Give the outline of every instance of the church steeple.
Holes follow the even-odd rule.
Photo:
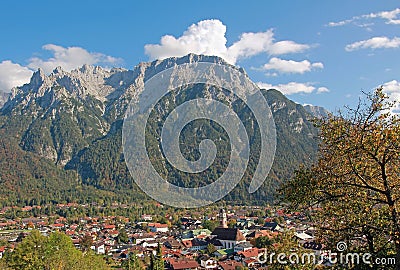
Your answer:
[[[220,226],[218,227],[223,228],[228,228],[227,221],[227,217],[226,213],[224,209],[220,209],[219,216]]]

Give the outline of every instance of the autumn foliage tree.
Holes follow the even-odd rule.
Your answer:
[[[397,269],[400,269],[400,225],[399,218],[400,178],[400,121],[398,115],[394,114],[395,103],[390,101],[381,87],[370,94],[366,94],[366,98],[360,101],[356,108],[348,108],[345,114],[341,112],[315,121],[320,130],[320,145],[318,161],[310,167],[302,167],[296,173],[295,177],[284,186],[281,191],[285,198],[294,206],[312,210],[312,217],[318,230],[320,239],[329,247],[334,248],[337,242],[345,241],[348,247],[347,251],[369,252],[374,258],[381,257],[396,257]]]
[[[19,243],[13,251],[8,251],[0,263],[0,269],[36,270],[38,269],[49,270],[57,269],[72,270],[90,270],[95,269],[101,270],[110,269],[101,257],[88,250],[84,255],[80,250],[76,249],[71,239],[66,235],[62,233],[56,232],[51,233],[48,237],[44,236],[37,230],[32,230],[30,234]]]

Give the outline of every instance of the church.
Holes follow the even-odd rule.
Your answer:
[[[227,217],[226,213],[224,209],[221,209],[219,213],[219,219],[220,223],[219,227],[215,228],[211,235],[215,237],[215,239],[219,240],[223,246],[223,247],[227,249],[234,248],[234,246],[238,244],[246,241],[246,240],[241,231],[237,228],[228,228],[227,223]]]

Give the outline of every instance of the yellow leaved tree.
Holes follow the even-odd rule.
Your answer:
[[[399,218],[400,178],[400,119],[393,111],[396,104],[390,100],[380,87],[370,94],[366,94],[366,98],[360,101],[356,108],[347,108],[346,113],[339,112],[338,114],[315,120],[315,124],[320,130],[320,144],[318,161],[310,167],[301,167],[296,173],[295,177],[282,187],[281,191],[285,199],[289,201],[294,207],[302,207],[308,211],[317,229],[319,239],[329,248],[334,250],[337,242],[344,241],[347,246],[346,252],[370,253],[372,257],[368,260],[373,263],[376,258],[396,258],[396,265],[391,266],[400,269],[400,227]],[[379,267],[373,264],[368,267]],[[345,267],[356,267],[354,264]]]

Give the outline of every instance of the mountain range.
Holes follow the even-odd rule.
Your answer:
[[[0,199],[6,204],[15,203],[44,203],[62,201],[116,200],[125,201],[147,198],[134,183],[126,167],[121,144],[121,138],[123,119],[129,102],[139,94],[137,89],[148,79],[159,72],[183,63],[206,62],[226,64],[220,57],[190,54],[184,57],[161,60],[139,64],[131,70],[116,68],[108,70],[98,66],[85,65],[78,69],[68,72],[59,67],[47,75],[40,69],[33,74],[28,84],[13,88],[10,94],[0,93],[0,159],[3,160],[0,165]],[[177,93],[175,97],[168,100],[169,104],[182,100],[213,94],[237,109],[238,116],[243,118],[249,135],[252,154],[244,179],[224,200],[252,203],[270,201],[275,198],[275,191],[278,186],[292,176],[295,169],[301,164],[311,162],[315,159],[318,145],[316,137],[318,131],[308,119],[326,115],[324,108],[296,104],[275,89],[261,90],[273,113],[277,134],[277,146],[275,160],[267,182],[256,193],[247,194],[247,188],[258,159],[260,139],[258,128],[254,118],[247,108],[237,100],[229,99],[222,89],[216,89],[202,85],[193,85],[184,91],[190,94]],[[200,186],[208,182],[209,178],[220,176],[220,169],[226,167],[226,160],[217,160],[215,166],[219,169],[207,171],[197,178],[176,172],[162,156],[154,161],[156,169],[170,181],[181,186]],[[192,124],[194,130],[200,130],[199,139],[207,136],[213,139],[226,137],[219,127],[207,121]],[[192,141],[182,141],[185,156],[189,159],[196,159],[196,140]],[[149,149],[160,149],[156,139],[149,142]],[[191,132],[189,127],[183,131],[182,138],[190,138]],[[150,123],[150,129],[157,130],[161,124],[155,121]],[[220,151],[228,151],[228,147],[220,147]],[[163,110],[159,110],[158,117],[163,117]]]

